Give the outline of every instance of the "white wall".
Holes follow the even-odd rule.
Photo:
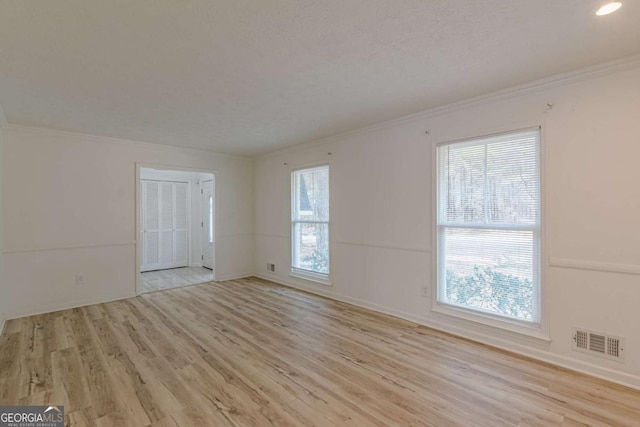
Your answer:
[[[135,263],[135,219],[136,163],[151,164],[210,170],[216,173],[218,195],[216,256],[218,263],[218,279],[248,275],[252,273],[253,223],[253,160],[246,158],[75,134],[9,125],[4,132],[4,189],[5,269],[2,300],[9,318],[127,297],[135,295],[135,277],[137,270]],[[84,275],[85,285],[76,285],[75,274]]]
[[[200,191],[202,187],[201,182],[214,179],[212,173],[205,173],[169,170],[165,170],[145,168],[141,168],[140,175],[141,179],[174,181],[179,182],[185,182],[189,184],[190,218],[189,241],[189,265],[193,267],[198,267],[202,266],[202,229],[200,225],[203,220],[202,215],[202,199]]]
[[[255,272],[261,276],[324,295],[383,311],[457,334],[640,388],[640,312],[637,307],[640,296],[640,135],[640,67],[569,78],[561,84],[552,83],[425,114],[260,157],[255,162]],[[525,127],[541,122],[546,150],[544,173],[547,245],[546,316],[551,342],[530,338],[430,311],[433,282],[433,145],[439,142]],[[290,171],[291,167],[330,161],[331,213],[331,261],[333,287],[329,287],[289,277],[290,205]],[[626,363],[621,363],[571,351],[572,329],[576,326],[626,337]],[[276,262],[276,274],[266,272],[266,262]],[[421,294],[423,285],[431,289],[426,298]]]
[[[4,174],[3,158],[4,146],[4,131],[0,123],[0,333],[2,332],[6,318],[8,298],[6,294],[6,284],[4,278],[4,221],[3,223],[4,199],[3,194],[4,182],[3,178]]]

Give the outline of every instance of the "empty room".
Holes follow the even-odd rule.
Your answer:
[[[0,0],[0,426],[464,426],[640,426],[640,1],[591,0],[213,0],[157,1]]]

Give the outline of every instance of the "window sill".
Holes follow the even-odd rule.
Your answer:
[[[529,324],[526,322],[481,312],[437,301],[430,310],[436,313],[449,316],[483,325],[492,327],[533,339],[541,343],[549,344],[551,340],[546,330],[539,324]]]
[[[295,269],[291,269],[290,276],[300,279],[317,283],[327,286],[331,286],[332,284],[328,275],[314,273],[312,272],[302,271]]]

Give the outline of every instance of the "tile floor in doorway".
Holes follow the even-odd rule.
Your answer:
[[[213,271],[202,267],[185,267],[183,268],[178,268],[145,272],[141,274],[142,284],[142,291],[143,293],[202,283],[213,281]]]

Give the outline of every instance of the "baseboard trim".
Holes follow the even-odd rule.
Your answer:
[[[46,307],[40,307],[27,313],[23,312],[19,312],[9,313],[7,316],[7,320],[11,319],[15,319],[60,311],[70,309],[111,302],[136,297],[136,293],[132,292],[127,294],[108,296],[104,296],[83,300],[78,300],[65,303],[58,306],[45,308]]]
[[[231,274],[224,276],[217,277],[216,280],[218,282],[233,280],[235,280],[250,277],[255,276],[253,272],[244,272],[246,273]]]
[[[21,311],[13,312],[9,312],[7,315],[7,320],[37,315],[92,305],[110,302],[136,297],[136,293],[132,292],[120,295],[111,295],[88,299],[78,300],[67,302],[63,304],[50,307],[40,307],[28,312]],[[253,272],[243,272],[245,273],[230,274],[216,279],[216,281],[222,281],[233,280],[250,277],[254,275]]]
[[[302,286],[282,279],[254,273],[254,277],[273,282],[281,285],[321,296],[338,301],[392,316],[486,345],[560,367],[638,390],[640,390],[640,376],[629,374],[550,352],[545,350],[526,346],[491,335],[454,325],[435,319],[407,314],[394,309],[351,297],[338,296],[320,289]]]

